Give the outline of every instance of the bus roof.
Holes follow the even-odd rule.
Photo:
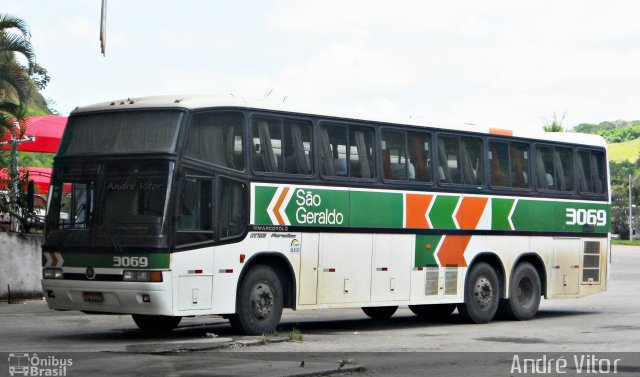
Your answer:
[[[97,111],[114,110],[156,108],[177,108],[193,110],[211,108],[232,108],[276,111],[304,115],[314,115],[345,120],[364,121],[433,128],[443,130],[462,131],[485,134],[493,134],[499,136],[509,136],[546,141],[606,147],[606,141],[599,135],[565,132],[560,133],[537,131],[504,129],[481,125],[467,124],[448,126],[424,124],[413,119],[374,118],[365,116],[307,109],[293,106],[279,101],[229,96],[179,95],[167,95],[121,99],[79,107],[72,111],[72,114]]]

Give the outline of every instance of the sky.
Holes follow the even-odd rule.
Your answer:
[[[78,106],[122,98],[169,94],[174,95],[199,94],[259,98],[286,102],[286,105],[377,118],[417,121],[424,124],[453,126],[467,123],[520,130],[539,129],[555,115],[569,128],[581,123],[640,119],[640,1],[544,0],[530,1],[332,0],[216,1],[108,0],[106,56],[101,55],[99,39],[101,0],[3,0],[0,11],[22,17],[31,28],[31,40],[39,64],[48,70],[51,80],[43,94],[63,116]]]

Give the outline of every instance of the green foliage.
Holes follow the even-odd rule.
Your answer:
[[[563,114],[561,119],[558,119],[558,118],[555,112],[554,111],[552,118],[552,122],[550,123],[547,121],[543,127],[544,131],[547,132],[564,132],[564,129],[563,122],[566,115],[566,112]]]
[[[53,164],[53,158],[54,154],[47,153],[25,152],[18,152],[20,166],[36,167],[51,168]]]
[[[604,137],[608,143],[617,143],[636,139],[640,137],[640,120],[629,121],[620,120],[613,122],[607,121],[596,124],[592,124],[582,123],[572,129],[577,132],[587,133],[600,135]]]

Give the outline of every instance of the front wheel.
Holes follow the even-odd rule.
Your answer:
[[[464,299],[464,303],[458,307],[460,314],[469,322],[480,324],[490,322],[495,315],[498,309],[500,294],[499,284],[497,275],[494,269],[488,264],[484,262],[479,262],[472,267],[468,274],[465,282]]]
[[[383,320],[388,319],[397,311],[398,306],[385,306],[381,307],[362,307],[363,312],[369,317],[373,319],[379,320]]]
[[[500,304],[500,310],[508,318],[519,320],[529,320],[535,317],[537,313],[541,299],[541,284],[538,272],[529,262],[523,262],[517,266],[513,273],[509,286],[510,297],[506,300],[502,300]]]
[[[236,332],[253,335],[269,334],[275,332],[277,326],[280,320],[283,308],[283,294],[282,285],[278,276],[271,268],[265,265],[255,265],[250,268],[240,285],[237,298],[236,313],[230,316],[229,320],[233,328]]]
[[[145,332],[164,333],[170,332],[177,327],[180,322],[182,317],[163,316],[155,315],[146,315],[132,314],[132,318],[135,323],[139,329]]]

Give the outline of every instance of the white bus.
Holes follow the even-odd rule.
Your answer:
[[[193,97],[155,97],[121,100],[77,108],[70,117],[55,161],[43,249],[43,291],[50,309],[131,314],[141,330],[172,330],[184,316],[223,315],[239,333],[266,334],[275,331],[283,309],[362,308],[366,315],[378,319],[391,317],[399,306],[407,306],[417,315],[434,321],[450,315],[455,309],[470,322],[487,323],[498,313],[523,321],[535,317],[541,298],[578,297],[605,291],[608,276],[610,194],[605,140],[593,135],[520,132],[474,126],[450,128],[331,115],[283,108],[269,102],[229,98]]]

